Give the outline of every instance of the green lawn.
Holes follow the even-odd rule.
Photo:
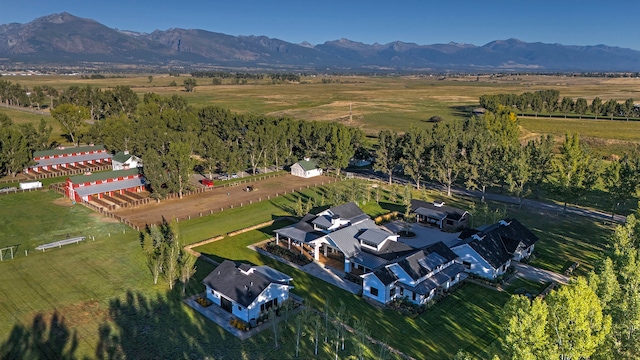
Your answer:
[[[498,292],[474,285],[466,285],[439,304],[414,320],[391,310],[381,310],[366,303],[356,296],[300,271],[250,250],[247,246],[271,237],[273,229],[286,225],[281,222],[267,228],[252,231],[195,248],[198,251],[218,261],[226,259],[249,262],[253,264],[265,264],[291,275],[294,279],[294,292],[316,308],[323,309],[325,297],[329,297],[334,312],[341,302],[347,310],[349,324],[359,317],[368,321],[368,327],[378,340],[387,339],[389,344],[416,358],[445,358],[461,349],[480,355],[487,355],[487,350],[498,334],[496,319],[499,310],[508,298],[508,294]],[[410,336],[399,336],[399,334],[410,334]]]
[[[0,354],[19,354],[23,357],[42,352],[56,359],[71,351],[75,357],[99,357],[97,351],[115,349],[129,358],[197,358],[212,357],[276,359],[294,357],[292,328],[283,331],[281,349],[274,349],[272,333],[266,332],[244,342],[237,340],[182,304],[179,295],[168,291],[165,282],[153,285],[135,232],[131,232],[121,224],[104,222],[82,206],[56,205],[61,197],[50,190],[0,197],[0,211],[3,221],[0,231],[0,242],[21,244],[16,259],[0,263],[3,279],[0,286]],[[294,291],[314,307],[321,309],[327,297],[333,310],[344,304],[347,312],[345,321],[351,324],[358,317],[364,318],[373,337],[382,340],[416,358],[448,358],[461,349],[486,357],[498,334],[497,314],[509,295],[469,284],[465,285],[435,307],[414,319],[369,305],[358,297],[250,250],[246,246],[270,237],[275,227],[284,226],[287,222],[276,222],[272,227],[252,231],[203,246],[196,249],[218,260],[231,259],[272,266],[294,277]],[[560,271],[570,262],[577,260],[584,264],[577,270],[582,274],[601,256],[605,237],[611,229],[583,219],[560,218],[510,210],[509,215],[517,217],[536,232],[541,239],[536,248],[539,256],[534,265]],[[191,243],[286,215],[296,201],[295,195],[180,223],[180,237],[184,243]],[[23,250],[46,241],[53,241],[66,234],[95,234],[96,240],[41,252],[32,251],[25,257]],[[200,281],[213,269],[209,263],[197,261],[198,270],[188,290],[191,295],[203,290]],[[395,205],[381,201],[382,206],[372,202],[364,207],[369,215],[384,213]],[[303,340],[302,358],[311,358],[313,346],[308,329]],[[347,350],[340,358],[353,354],[353,343],[347,340]],[[321,359],[331,355],[329,346],[323,343]],[[306,196],[316,196],[314,188],[302,192]],[[369,356],[374,358],[377,348],[371,347]],[[421,196],[436,197],[440,195],[422,192]],[[52,336],[41,328],[53,327]],[[349,189],[349,181],[337,185]],[[57,313],[65,320],[51,317]]]
[[[585,275],[596,266],[603,257],[603,253],[607,248],[607,238],[612,233],[613,227],[599,222],[576,216],[565,216],[561,214],[539,214],[509,209],[508,215],[517,218],[537,235],[540,239],[535,248],[536,258],[531,264],[545,269],[561,273],[574,262],[579,262],[580,266],[574,274],[579,275]]]
[[[80,205],[71,205],[70,201],[50,190],[11,194],[0,196],[0,219],[2,219],[2,226],[0,226],[0,248],[12,245],[19,245],[18,251],[24,255],[24,250],[32,251],[38,245],[77,236],[84,236],[105,237],[110,233],[114,235],[125,231],[132,232],[133,230],[121,224],[105,222],[101,217],[97,216],[90,210]]]

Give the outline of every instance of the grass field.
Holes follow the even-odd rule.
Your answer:
[[[359,126],[372,133],[384,128],[404,131],[412,125],[427,127],[432,125],[424,121],[435,115],[448,119],[461,119],[469,115],[469,110],[477,106],[480,94],[517,93],[547,89],[558,89],[561,96],[584,97],[589,101],[597,96],[604,100],[615,99],[638,98],[639,79],[578,78],[563,76],[496,76],[467,77],[454,77],[441,80],[427,76],[381,77],[346,76],[332,77],[333,83],[322,83],[322,77],[303,77],[300,83],[271,84],[269,80],[251,81],[245,85],[211,85],[211,79],[197,79],[198,85],[193,93],[186,93],[181,83],[190,76],[172,77],[156,74],[150,84],[146,75],[119,77],[92,80],[69,76],[25,77],[15,77],[10,80],[29,87],[46,84],[61,90],[73,85],[89,85],[103,89],[121,85],[131,86],[138,94],[153,92],[163,95],[183,95],[193,106],[217,105],[235,112],[284,116],[307,120],[338,121],[355,126]],[[28,113],[10,114],[16,119],[28,119],[33,116]],[[174,80],[178,86],[167,86]],[[352,109],[352,122],[349,113],[350,104]]]
[[[356,296],[326,283],[307,274],[254,252],[245,246],[272,237],[272,230],[286,224],[276,223],[271,227],[246,233],[199,247],[195,249],[219,261],[226,259],[250,262],[254,264],[267,264],[294,277],[294,292],[316,308],[322,309],[327,296],[330,300],[330,304],[335,310],[341,302],[346,307],[350,324],[358,318],[363,318],[368,321],[370,331],[379,339],[386,339],[390,345],[417,358],[447,358],[461,349],[482,355],[487,355],[486,351],[498,334],[496,319],[499,310],[509,297],[505,294],[474,285],[466,285],[436,307],[413,319],[390,310],[382,310],[366,303]],[[411,334],[411,336],[398,336],[398,334]]]
[[[61,233],[96,233],[96,240],[41,252],[32,252],[27,256],[20,250],[16,259],[0,263],[3,280],[0,287],[0,354],[25,353],[42,351],[55,357],[71,350],[76,357],[97,357],[99,352],[117,349],[131,358],[202,358],[206,356],[240,358],[272,358],[293,357],[292,335],[283,337],[284,346],[279,350],[273,349],[271,333],[266,332],[244,342],[240,342],[181,304],[179,294],[168,292],[165,283],[153,286],[135,232],[130,232],[120,224],[104,222],[79,205],[58,204],[59,195],[49,191],[10,195],[1,198],[0,215],[10,232],[0,235],[18,233],[21,250],[50,238],[55,241]],[[347,323],[365,314],[371,335],[417,358],[448,358],[461,348],[484,357],[498,335],[497,314],[509,295],[468,284],[435,307],[413,320],[394,312],[372,307],[355,296],[250,250],[246,246],[270,237],[274,228],[285,223],[277,223],[272,227],[252,231],[197,248],[217,260],[225,258],[272,266],[294,277],[295,293],[302,296],[313,306],[321,307],[326,297],[331,299],[332,309],[344,303],[348,313]],[[579,272],[584,273],[601,256],[604,240],[610,229],[586,220],[564,219],[510,210],[509,216],[516,216],[542,238],[536,249],[539,255],[535,265],[559,271],[570,261],[581,261]],[[292,194],[272,202],[265,202],[199,219],[179,223],[180,237],[183,243],[191,243],[288,214],[297,199]],[[198,282],[212,270],[211,264],[198,260],[198,270],[187,293],[198,293],[203,287]],[[391,210],[393,204],[371,202],[363,208],[372,216]],[[303,358],[311,357],[312,345],[307,334],[303,344]],[[52,339],[43,336],[42,327],[55,329]],[[305,196],[314,196],[315,189],[303,191]],[[320,350],[328,357],[331,349],[325,346]],[[424,191],[422,195],[438,197]],[[283,333],[293,334],[291,327]],[[348,187],[349,182],[338,184]]]

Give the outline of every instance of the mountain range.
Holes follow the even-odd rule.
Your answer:
[[[366,44],[343,39],[313,45],[308,43],[296,44],[264,36],[234,36],[202,30],[173,28],[163,31],[157,30],[151,33],[141,33],[110,28],[94,20],[77,17],[66,12],[42,17],[25,24],[15,23],[0,25],[0,65],[20,63],[25,64],[73,65],[81,63],[156,65],[180,64],[194,68],[203,67],[312,71],[316,70],[349,71],[521,71],[538,72],[561,71],[619,71],[636,72],[640,70],[640,51],[603,45],[587,46],[570,46],[558,44],[528,43],[513,39],[493,41],[481,46],[457,43],[422,45],[397,41],[386,44]]]

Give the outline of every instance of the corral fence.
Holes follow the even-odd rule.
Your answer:
[[[6,189],[2,191],[0,191],[0,195],[14,194],[19,193],[29,192],[36,191],[41,191],[45,189],[44,187],[42,187],[38,188],[22,189],[16,188]]]
[[[315,183],[279,192],[273,195],[262,196],[255,200],[250,200],[247,202],[241,202],[224,207],[218,207],[196,212],[183,216],[175,218],[176,222],[185,221],[236,208],[241,208],[245,206],[250,205],[264,201],[269,201],[283,195],[291,194],[305,190],[310,188],[338,182],[342,180],[341,177]],[[114,209],[110,207],[105,208],[82,200],[81,204],[91,209],[108,217],[113,218],[125,224],[138,231],[144,227],[133,223],[127,220],[127,219],[112,212]],[[233,183],[242,184],[255,181],[252,179],[264,179],[280,175],[267,175],[262,177],[235,182]],[[211,189],[199,189],[197,190],[184,193],[190,195],[201,193]],[[154,201],[150,198],[145,198],[140,204]],[[165,198],[168,199],[177,198],[177,194],[171,194],[172,196]]]

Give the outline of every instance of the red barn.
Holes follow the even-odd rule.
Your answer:
[[[92,197],[100,198],[104,195],[112,196],[116,192],[121,194],[125,191],[134,192],[141,192],[145,187],[146,182],[138,167],[134,169],[111,171],[71,177],[66,180],[65,191],[67,197],[77,202],[86,201],[90,201]]]
[[[107,164],[111,163],[112,155],[107,151],[103,145],[88,145],[90,146],[74,147],[69,148],[61,147],[52,150],[38,151],[34,152],[33,156],[33,160],[36,164],[25,169],[24,173],[35,173],[45,171],[55,170],[76,169],[85,167],[89,165]]]

